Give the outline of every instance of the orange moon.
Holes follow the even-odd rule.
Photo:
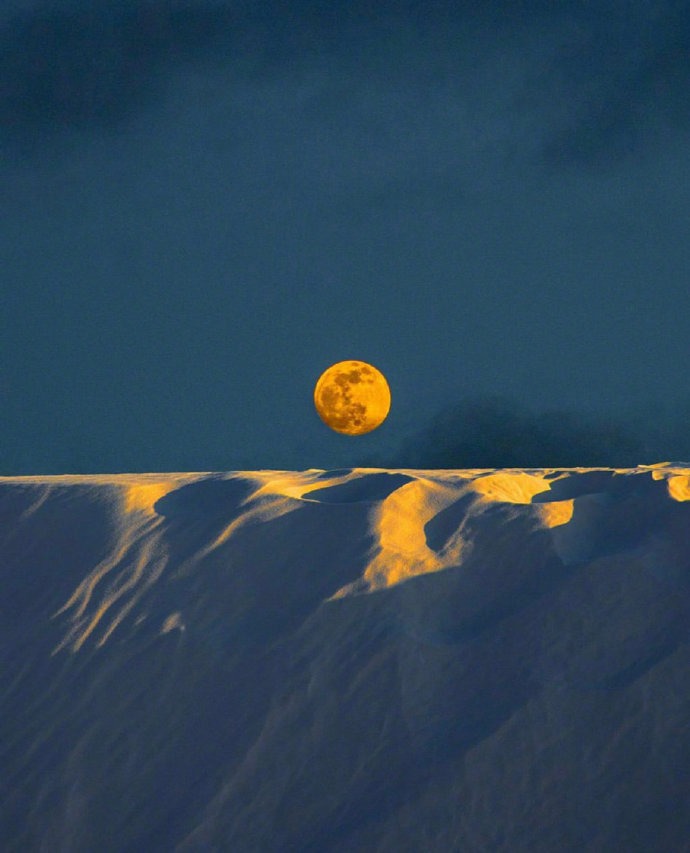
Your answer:
[[[334,431],[349,435],[361,435],[376,429],[386,418],[390,409],[391,397],[389,386],[383,374],[371,364],[356,360],[345,360],[332,365],[321,374],[314,389],[314,403],[321,420]]]

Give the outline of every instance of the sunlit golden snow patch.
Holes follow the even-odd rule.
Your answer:
[[[169,615],[164,622],[160,630],[161,636],[174,630],[185,631],[185,626],[180,613],[176,612]]]
[[[54,615],[66,614],[69,621],[69,628],[62,642],[54,649],[54,653],[63,648],[69,648],[76,653],[89,638],[98,636],[97,646],[102,646],[143,597],[144,593],[158,580],[167,562],[167,552],[160,538],[161,517],[154,514],[139,513],[132,516],[132,523],[120,525],[118,538],[111,553],[92,569],[75,590],[71,597]]]
[[[669,495],[673,500],[681,502],[686,501],[690,501],[690,475],[670,476],[667,481],[667,486]]]
[[[342,588],[332,597],[341,598],[353,592],[372,591],[390,587],[415,576],[439,571],[459,564],[463,545],[460,535],[454,536],[441,552],[437,552],[429,547],[426,540],[425,525],[442,510],[458,499],[458,489],[420,478],[407,483],[394,491],[373,510],[370,519],[371,529],[377,540],[372,557],[364,572],[362,580]]]
[[[655,466],[647,466],[656,468],[652,472],[652,477],[656,480],[665,479],[667,483],[668,494],[671,499],[679,502],[690,501],[690,469],[679,466],[675,466],[671,463],[660,463]]]
[[[145,512],[151,514],[155,513],[154,506],[157,501],[175,488],[180,484],[172,480],[151,483],[138,483],[130,485],[126,485],[123,490],[123,506],[125,513],[140,512]]]
[[[550,486],[543,476],[533,475],[522,472],[513,472],[507,471],[476,478],[472,484],[472,488],[488,500],[518,504],[530,504],[534,495],[550,490]]]
[[[574,507],[574,499],[565,499],[567,500],[549,502],[537,505],[540,516],[545,526],[552,528],[566,524],[570,521],[573,515]]]

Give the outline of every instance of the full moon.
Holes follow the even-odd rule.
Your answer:
[[[356,360],[347,360],[336,363],[325,370],[319,378],[314,389],[314,402],[317,412],[324,423],[337,432],[349,435],[361,435],[376,429],[386,418],[390,409],[391,397],[389,386],[383,374],[371,364]]]

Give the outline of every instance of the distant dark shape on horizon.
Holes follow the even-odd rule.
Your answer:
[[[599,466],[628,467],[661,461],[645,457],[663,449],[658,444],[654,447],[619,419],[582,414],[562,409],[535,412],[525,405],[501,396],[487,396],[466,399],[441,412],[430,425],[408,440],[388,463],[388,467],[433,468],[575,467],[582,466],[594,467]]]

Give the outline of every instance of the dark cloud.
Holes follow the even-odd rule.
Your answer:
[[[174,68],[188,61],[243,62],[256,74],[281,66],[289,73],[290,61],[310,55],[347,56],[355,44],[370,56],[380,52],[383,62],[373,76],[407,76],[411,82],[428,74],[439,84],[443,77],[459,77],[467,74],[466,59],[476,35],[486,43],[487,62],[500,65],[506,52],[522,65],[516,71],[522,77],[509,110],[527,111],[541,140],[538,157],[552,167],[585,166],[620,158],[634,151],[648,137],[658,119],[687,123],[689,109],[686,95],[690,78],[690,34],[686,25],[688,3],[633,4],[614,2],[572,5],[525,0],[514,2],[358,2],[341,7],[305,0],[293,3],[130,2],[117,4],[73,3],[67,7],[39,7],[8,19],[0,27],[0,132],[5,142],[19,139],[23,144],[48,130],[60,128],[96,128],[116,124],[143,109],[159,93],[162,80]],[[424,52],[426,67],[421,69],[410,53]],[[413,33],[412,40],[395,41],[400,32]],[[516,69],[506,66],[506,73],[514,78]],[[499,85],[516,86],[514,79]],[[490,104],[496,93],[486,92]]]
[[[681,427],[688,422],[683,413],[665,413],[662,418],[645,418],[638,413],[633,421],[624,417],[577,413],[563,409],[537,412],[506,397],[488,396],[467,399],[439,414],[431,424],[414,436],[386,463],[386,467],[438,468],[569,467],[587,466],[622,467],[690,458],[690,433]]]
[[[589,26],[572,28],[548,66],[546,89],[564,111],[544,137],[541,155],[546,165],[557,168],[596,168],[617,162],[651,143],[666,129],[687,128],[690,121],[690,100],[686,97],[690,83],[690,28],[687,23],[690,4],[684,2],[650,4],[630,7],[630,17],[603,14]]]
[[[111,7],[97,5],[59,10],[40,10],[15,16],[0,27],[0,128],[5,141],[23,139],[48,128],[102,126],[117,123],[144,105],[155,91],[159,73],[167,66],[189,61],[219,50],[232,32],[233,16],[229,8],[204,5],[155,3],[127,3]]]

